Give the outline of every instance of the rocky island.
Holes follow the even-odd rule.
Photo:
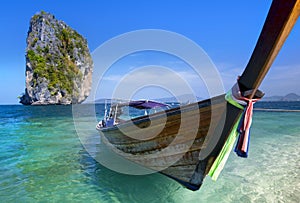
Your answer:
[[[26,87],[25,92],[20,98],[20,103],[27,105],[69,104],[75,104],[83,102],[88,96],[91,88],[93,63],[87,43],[87,40],[61,20],[57,20],[53,15],[42,11],[31,18],[27,39],[26,58]]]

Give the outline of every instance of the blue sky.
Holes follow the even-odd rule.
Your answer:
[[[241,74],[252,52],[268,11],[271,1],[252,0],[244,1],[233,0],[229,1],[182,1],[166,0],[140,1],[136,0],[122,1],[102,1],[94,0],[84,1],[54,0],[50,1],[44,0],[38,1],[34,0],[20,1],[1,1],[0,14],[0,37],[1,45],[0,54],[1,58],[0,65],[0,104],[18,104],[17,96],[24,92],[25,84],[25,57],[26,39],[30,17],[41,10],[54,14],[56,18],[64,21],[87,39],[91,51],[93,51],[104,42],[118,35],[128,32],[141,29],[163,29],[181,34],[192,40],[204,49],[215,64],[221,75],[225,88],[228,89],[233,84],[236,77]],[[300,94],[300,61],[299,57],[300,45],[300,26],[298,21],[281,51],[261,87],[269,95],[282,95],[292,92]],[[118,71],[113,71],[111,76]]]

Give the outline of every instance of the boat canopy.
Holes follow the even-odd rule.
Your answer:
[[[128,104],[128,106],[133,107],[139,109],[151,109],[159,107],[169,107],[169,105],[167,104],[162,103],[154,101],[146,100],[139,100],[135,101],[130,101]]]
[[[109,112],[107,112],[107,103],[105,103],[105,110],[104,119],[98,123],[97,127],[96,128],[100,130],[101,129],[105,127],[110,127],[123,122],[127,120],[129,120],[135,117],[141,116],[142,115],[138,112],[134,111],[130,113],[128,112],[130,111],[125,111],[125,115],[123,110],[123,108],[128,107],[132,107],[138,110],[144,110],[144,115],[148,115],[149,114],[149,110],[154,110],[154,113],[156,113],[158,109],[158,108],[165,109],[163,110],[169,109],[170,105],[154,101],[146,100],[138,100],[136,101],[130,101],[122,103],[117,103],[112,105],[110,108]]]

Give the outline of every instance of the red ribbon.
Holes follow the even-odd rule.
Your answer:
[[[240,150],[244,153],[247,153],[248,149],[248,145],[249,139],[250,129],[252,122],[253,108],[253,104],[260,99],[249,99],[245,97],[243,97],[239,99],[241,99],[247,102],[246,110],[245,111],[243,121],[243,125],[241,125],[241,127],[240,131],[244,133],[243,139],[242,146]]]

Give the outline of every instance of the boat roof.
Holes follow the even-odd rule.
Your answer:
[[[140,109],[150,109],[160,107],[168,107],[169,105],[162,103],[154,101],[146,100],[140,100],[136,101],[131,101],[129,102],[129,106]]]
[[[118,106],[128,106],[138,109],[151,109],[159,107],[169,107],[169,105],[164,103],[156,102],[158,101],[144,100],[137,100],[135,101],[131,101],[124,103],[118,104]]]

